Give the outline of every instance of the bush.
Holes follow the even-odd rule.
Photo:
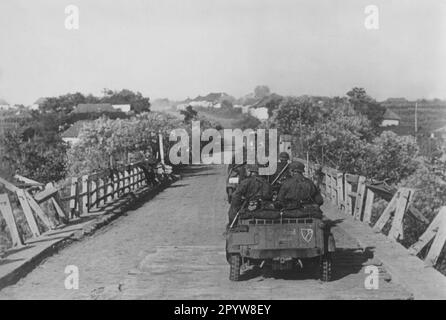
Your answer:
[[[11,176],[16,172],[31,179],[44,183],[61,180],[66,176],[66,155],[67,145],[53,129],[50,122],[40,118],[37,118],[30,122],[23,123],[19,128],[9,130],[5,135],[1,142],[3,152],[1,158],[3,169],[9,171],[9,176]]]
[[[68,153],[69,166],[71,175],[76,176],[106,169],[110,167],[110,157],[118,161],[127,162],[129,153],[137,153],[141,151],[145,153],[148,157],[155,157],[158,149],[158,133],[162,133],[164,138],[165,155],[168,155],[169,145],[168,139],[171,129],[180,128],[183,124],[179,120],[167,114],[154,112],[140,114],[130,119],[119,119],[111,120],[104,117],[86,125],[80,133],[79,137],[80,141],[71,148]]]
[[[415,138],[408,136],[399,136],[390,131],[384,131],[381,135],[375,138],[371,143],[367,145],[366,156],[361,173],[366,176],[381,181],[385,180],[390,184],[397,183],[414,173],[420,163],[416,159],[418,152],[418,147]]]

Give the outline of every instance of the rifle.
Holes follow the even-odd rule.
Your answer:
[[[273,181],[271,184],[271,186],[275,184],[277,181],[282,175],[288,167],[289,166],[289,162],[288,161],[285,167],[284,165],[284,167],[279,174]]]
[[[230,226],[229,225],[229,229],[233,229],[232,228],[240,213],[245,206],[247,202],[247,200],[245,200],[239,210],[237,211],[236,215],[233,220]]]

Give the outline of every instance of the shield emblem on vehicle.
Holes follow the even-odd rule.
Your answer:
[[[311,241],[313,234],[313,229],[308,229],[302,228],[301,231],[302,238],[308,243]]]

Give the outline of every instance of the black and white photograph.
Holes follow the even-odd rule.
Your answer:
[[[158,319],[269,318],[295,309],[300,300],[396,300],[446,300],[446,0],[24,0],[0,0],[0,300],[140,300],[161,304]]]

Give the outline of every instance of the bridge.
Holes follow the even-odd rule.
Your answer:
[[[253,270],[244,273],[241,282],[232,282],[228,280],[229,268],[225,258],[225,230],[228,206],[225,191],[227,169],[225,165],[198,165],[179,168],[180,180],[165,166],[154,167],[146,163],[139,163],[114,171],[71,179],[65,186],[42,185],[24,177],[16,176],[21,184],[0,180],[9,192],[0,196],[0,211],[7,223],[13,246],[2,253],[0,264],[0,299],[446,299],[446,277],[433,268],[445,242],[446,232],[446,211],[444,207],[431,224],[411,205],[412,189],[393,190],[384,185],[371,183],[364,177],[352,175],[326,167],[322,170],[320,185],[325,197],[324,213],[332,222],[337,248],[333,258],[333,281],[321,282],[306,272],[265,275]],[[417,243],[407,249],[398,242],[404,235],[402,220],[409,214],[426,222],[426,231]],[[10,199],[15,193],[23,209],[31,234],[25,240],[24,231],[17,227],[16,215],[11,208]],[[375,194],[388,197],[389,203],[376,222],[371,226],[372,205]],[[79,272],[79,288],[66,289],[67,266],[75,266]],[[378,272],[378,286],[371,288],[366,285],[372,265]],[[308,162],[306,175],[315,176],[314,166]],[[429,251],[423,261],[417,254],[423,250]],[[53,210],[53,215],[48,214],[48,202]]]

